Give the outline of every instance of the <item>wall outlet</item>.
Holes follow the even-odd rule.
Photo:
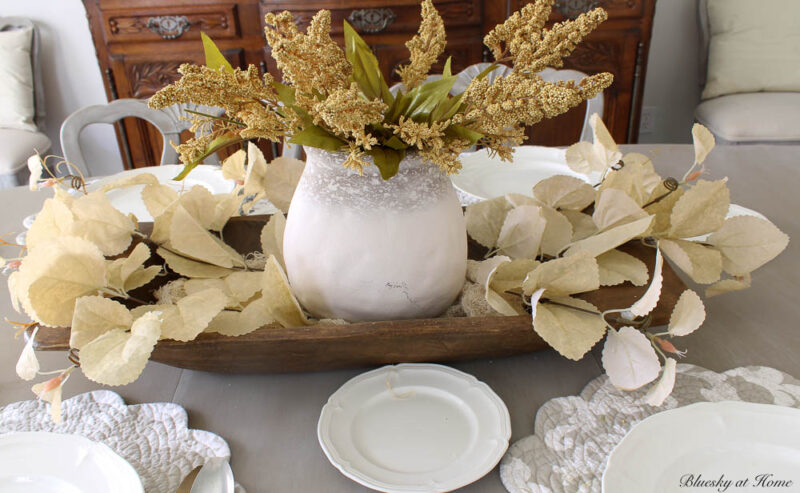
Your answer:
[[[652,106],[644,106],[641,111],[639,133],[641,134],[648,133],[652,133],[656,131],[659,114],[659,108]]]

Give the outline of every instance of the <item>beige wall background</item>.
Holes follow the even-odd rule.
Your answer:
[[[46,132],[53,142],[52,154],[60,154],[59,133],[61,122],[72,112],[84,106],[107,102],[84,8],[81,0],[0,0],[0,15],[24,16],[32,19],[40,28],[43,44],[41,55],[46,94]],[[697,63],[698,35],[695,0],[658,0],[642,104],[647,114],[653,116],[651,130],[640,135],[640,142],[689,142],[693,111],[699,100],[698,71]],[[122,169],[121,159],[113,131],[109,125],[92,125],[83,132],[81,143],[95,175],[114,173]]]

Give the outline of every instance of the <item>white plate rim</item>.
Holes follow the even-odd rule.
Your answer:
[[[703,401],[663,411],[646,417],[631,428],[614,448],[609,455],[601,480],[601,493],[609,493],[607,483],[609,476],[609,471],[612,467],[612,462],[615,458],[619,461],[619,457],[625,453],[626,441],[630,441],[629,437],[635,434],[648,432],[650,427],[657,426],[662,421],[674,420],[676,415],[693,414],[714,408],[718,412],[746,411],[751,412],[761,412],[768,414],[792,415],[800,418],[800,409],[790,407],[771,404],[756,403],[741,401],[717,401],[713,402]]]
[[[501,162],[497,159],[492,159],[488,157],[489,152],[486,148],[463,153],[458,157],[462,160],[462,168],[458,173],[451,176],[451,181],[455,189],[470,196],[485,200],[492,199],[476,192],[477,190],[470,191],[464,181],[472,171],[484,169],[490,169],[497,166],[524,166],[520,163],[510,162]],[[529,145],[515,147],[513,158],[517,159],[518,153],[537,153],[542,161],[563,166],[564,175],[577,177],[591,184],[592,177],[573,171],[567,166],[565,156],[566,148]],[[477,162],[473,161],[480,158],[484,158]]]
[[[88,447],[94,452],[107,458],[119,468],[113,475],[106,476],[115,480],[122,478],[125,482],[126,491],[144,493],[141,478],[136,470],[128,461],[105,444],[77,434],[42,431],[25,431],[0,434],[0,448],[3,442],[17,440],[40,442],[45,445],[54,441],[61,441],[68,444],[72,443]],[[138,482],[133,485],[128,481],[134,478]]]
[[[348,478],[366,487],[392,493],[404,493],[430,491],[425,485],[414,486],[390,484],[365,475],[351,465],[349,461],[341,457],[327,434],[332,418],[331,407],[336,398],[363,382],[383,373],[408,369],[430,370],[445,373],[449,376],[469,383],[482,391],[483,393],[496,408],[502,436],[496,438],[497,447],[489,460],[480,466],[472,468],[470,478],[441,484],[442,491],[450,491],[470,484],[483,477],[494,469],[500,461],[508,448],[511,435],[510,415],[504,402],[486,383],[479,380],[474,376],[448,366],[430,363],[402,363],[394,365],[387,365],[358,375],[350,379],[333,393],[322,408],[317,428],[318,441],[329,462]]]

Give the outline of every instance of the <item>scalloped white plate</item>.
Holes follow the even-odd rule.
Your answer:
[[[175,181],[171,179],[179,174],[184,165],[164,165],[127,170],[95,181],[87,186],[88,191],[98,190],[105,185],[120,179],[144,173],[151,173],[163,184],[168,185],[176,190],[188,190],[197,185],[203,186],[214,194],[218,194],[231,192],[235,186],[233,182],[224,178],[220,166],[210,165],[198,165],[183,181]],[[134,213],[140,222],[149,222],[153,220],[146,208],[141,198],[141,193],[144,187],[143,185],[136,185],[106,192],[109,200],[113,206],[125,214]]]
[[[611,453],[603,478],[603,493],[638,493],[642,492],[667,493],[693,491],[723,491],[724,485],[703,487],[703,481],[732,480],[726,491],[745,492],[780,491],[793,491],[800,483],[800,410],[781,406],[730,401],[698,403],[653,415],[641,421],[629,432]],[[792,487],[770,487],[770,481],[792,481]],[[735,482],[748,480],[748,486],[734,487]],[[762,479],[759,487],[759,475],[771,475]]]
[[[487,149],[461,154],[460,158],[463,167],[458,174],[451,176],[451,180],[456,189],[468,195],[483,199],[489,199],[512,193],[518,193],[530,196],[534,185],[542,180],[555,175],[566,175],[578,178],[591,184],[593,178],[573,171],[567,166],[565,158],[565,149],[539,146],[520,146],[515,148],[512,162],[504,162],[498,156],[490,157]]]
[[[431,364],[401,364],[380,368],[357,376],[346,383],[332,395],[322,410],[318,426],[318,439],[328,459],[347,477],[367,487],[386,492],[439,492],[450,491],[478,480],[493,469],[506,451],[511,432],[509,415],[505,404],[486,384],[467,374],[446,366]]]
[[[80,436],[47,432],[20,432],[0,436],[0,491],[7,493],[108,493],[143,493],[143,488],[139,477],[131,465],[107,446]]]

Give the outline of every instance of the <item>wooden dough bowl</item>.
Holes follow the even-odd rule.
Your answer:
[[[149,359],[176,367],[210,372],[241,373],[294,372],[363,367],[404,362],[438,362],[501,357],[543,350],[549,347],[533,330],[530,315],[509,317],[479,317],[400,320],[333,325],[316,325],[287,328],[272,324],[240,337],[229,337],[214,333],[202,333],[193,341],[185,342],[160,340]],[[242,253],[260,250],[259,237],[267,216],[247,216],[231,220],[224,230],[225,240]],[[602,309],[628,307],[643,294],[646,288],[624,283],[579,296]],[[666,324],[678,298],[686,286],[665,262],[661,298],[652,315],[652,325]],[[69,351],[69,328],[40,327],[35,343],[36,350]],[[646,262],[651,272],[654,262],[654,249],[633,242],[621,248]],[[470,242],[470,258],[483,258],[482,246]],[[138,296],[146,296],[152,290],[152,286],[138,289]],[[139,229],[147,233],[152,224],[141,223]]]

